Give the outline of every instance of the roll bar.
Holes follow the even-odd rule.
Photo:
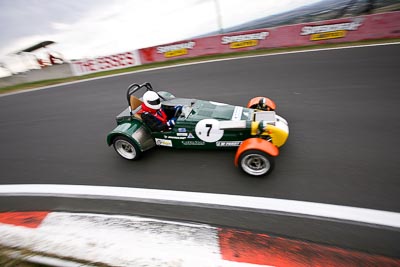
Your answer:
[[[130,85],[129,86],[127,90],[126,99],[127,97],[128,104],[130,107],[130,96],[134,94],[136,92],[145,87],[146,91],[154,91],[153,87],[152,86],[149,82],[145,82],[147,83],[140,84],[134,83]],[[166,100],[164,97],[156,92],[159,96],[161,99]]]
[[[150,83],[148,82],[141,84],[134,83],[130,85],[129,86],[127,90],[126,96],[128,103],[129,106],[130,104],[130,96],[132,95],[139,90],[143,88],[146,88],[146,91],[154,91]]]

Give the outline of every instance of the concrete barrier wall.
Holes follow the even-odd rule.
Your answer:
[[[92,59],[83,59],[74,61],[70,64],[55,65],[39,70],[32,70],[28,72],[0,79],[0,87],[36,81],[69,77],[103,71],[124,68],[149,63],[216,54],[220,54],[260,49],[290,47],[361,41],[371,39],[400,38],[400,11],[391,12],[347,18],[298,24],[239,32],[185,40],[173,43],[150,47]]]
[[[303,46],[360,41],[372,39],[395,38],[400,38],[400,11],[363,16],[291,25],[247,31],[230,33],[201,38],[193,39],[141,49],[139,51],[142,64],[166,61],[175,59],[236,52],[260,49]]]
[[[70,63],[64,63],[64,64],[48,66],[42,69],[38,69],[32,70],[22,73],[6,77],[0,79],[0,87],[5,87],[25,83],[38,81],[56,79],[69,77],[73,76],[71,69]]]

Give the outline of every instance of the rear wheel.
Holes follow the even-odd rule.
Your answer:
[[[248,174],[252,176],[261,176],[265,175],[269,173],[273,170],[274,166],[274,158],[266,153],[259,150],[251,149],[243,152],[239,157],[239,166],[241,170]]]
[[[114,138],[113,142],[113,146],[116,152],[122,157],[128,160],[134,160],[138,158],[141,154],[141,152],[138,147],[133,141],[128,138],[124,136],[118,136]]]

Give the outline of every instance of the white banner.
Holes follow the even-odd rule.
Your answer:
[[[97,72],[125,68],[134,66],[141,65],[141,63],[139,55],[138,50],[133,50],[135,51],[130,51],[112,55],[100,57],[92,59],[86,59],[76,60],[72,61],[71,65],[72,71],[75,76],[78,76]]]

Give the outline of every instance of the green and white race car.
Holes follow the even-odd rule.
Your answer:
[[[167,92],[163,91],[157,92],[161,99],[162,108],[167,112],[173,111],[175,106],[180,105],[179,114],[173,114],[177,119],[174,128],[168,131],[158,132],[152,131],[140,118],[142,98],[136,96],[138,91],[154,91],[150,83],[133,84],[128,87],[127,94],[128,107],[116,117],[117,127],[108,134],[107,139],[108,145],[112,145],[117,153],[122,157],[128,160],[137,160],[142,153],[156,146],[161,146],[175,148],[206,149],[237,149],[234,161],[235,165],[248,174],[254,176],[262,176],[272,172],[274,165],[274,159],[279,153],[279,147],[283,146],[287,140],[289,133],[288,121],[275,113],[276,105],[271,99],[264,97],[255,97],[248,102],[247,107],[235,106],[217,102],[186,98],[178,98]]]

